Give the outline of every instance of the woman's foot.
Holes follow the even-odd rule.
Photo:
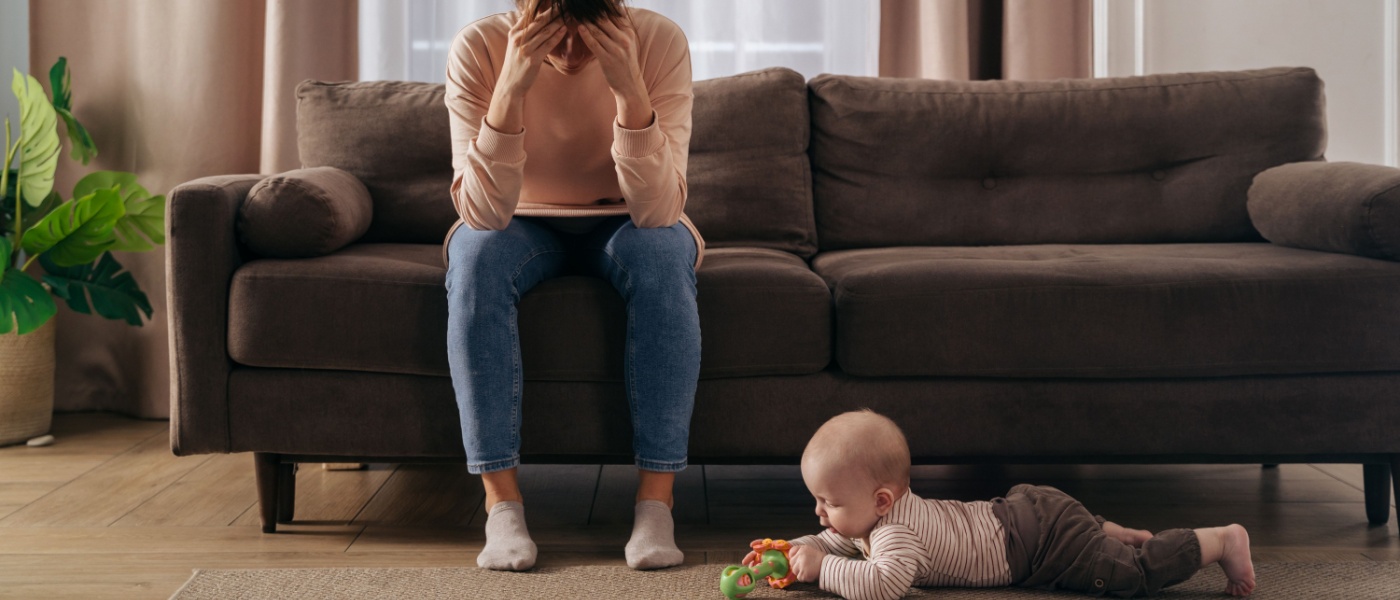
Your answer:
[[[1221,537],[1223,544],[1223,553],[1219,563],[1228,579],[1226,592],[1235,596],[1246,596],[1251,594],[1255,587],[1255,574],[1251,555],[1248,532],[1241,525],[1233,524],[1222,528]]]
[[[486,542],[477,559],[478,566],[486,569],[516,571],[527,570],[534,565],[538,549],[528,534],[522,504],[517,501],[502,501],[491,505],[485,529]]]
[[[634,507],[634,527],[631,538],[625,548],[626,560],[629,567],[640,570],[662,568],[681,564],[684,557],[674,542],[674,526],[670,508],[667,503],[657,500],[641,500]]]

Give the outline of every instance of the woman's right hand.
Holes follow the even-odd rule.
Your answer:
[[[525,18],[518,18],[510,30],[502,71],[496,90],[505,92],[511,99],[522,100],[537,77],[544,58],[563,38],[568,31],[562,19],[557,18],[553,6],[538,14],[527,26],[523,26]]]

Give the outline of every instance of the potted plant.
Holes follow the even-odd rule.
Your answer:
[[[53,98],[48,98],[38,80],[15,69],[11,85],[20,105],[20,132],[12,147],[10,119],[5,119],[4,163],[0,171],[0,188],[5,194],[0,203],[0,349],[0,447],[47,433],[51,427],[55,360],[53,322],[58,306],[50,294],[65,301],[72,310],[142,326],[141,312],[149,318],[154,311],[133,277],[111,256],[111,251],[147,251],[164,242],[165,196],[151,196],[130,172],[96,171],[78,181],[69,200],[64,201],[53,187],[61,144],[57,123],[63,120],[71,146],[70,157],[86,165],[98,152],[92,138],[71,112],[70,75],[62,56],[49,72]],[[26,271],[37,261],[44,273],[37,279]]]

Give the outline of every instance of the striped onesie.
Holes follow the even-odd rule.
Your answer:
[[[909,489],[877,523],[869,534],[869,548],[863,540],[846,538],[829,529],[821,533],[792,540],[793,544],[809,544],[825,551],[819,576],[819,588],[851,600],[902,598],[912,587],[995,587],[1011,585],[1012,577],[1008,561],[1006,539],[1001,520],[994,515],[990,501],[965,502],[922,498]]]

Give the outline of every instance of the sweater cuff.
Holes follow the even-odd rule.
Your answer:
[[[513,163],[525,160],[524,141],[525,130],[515,134],[506,134],[498,131],[487,124],[484,116],[475,143],[478,151],[481,155],[495,162]]]
[[[635,130],[623,128],[615,119],[613,125],[615,139],[614,150],[620,157],[638,158],[648,156],[657,152],[664,146],[665,138],[660,129],[659,117],[653,108],[651,125],[643,129]]]

